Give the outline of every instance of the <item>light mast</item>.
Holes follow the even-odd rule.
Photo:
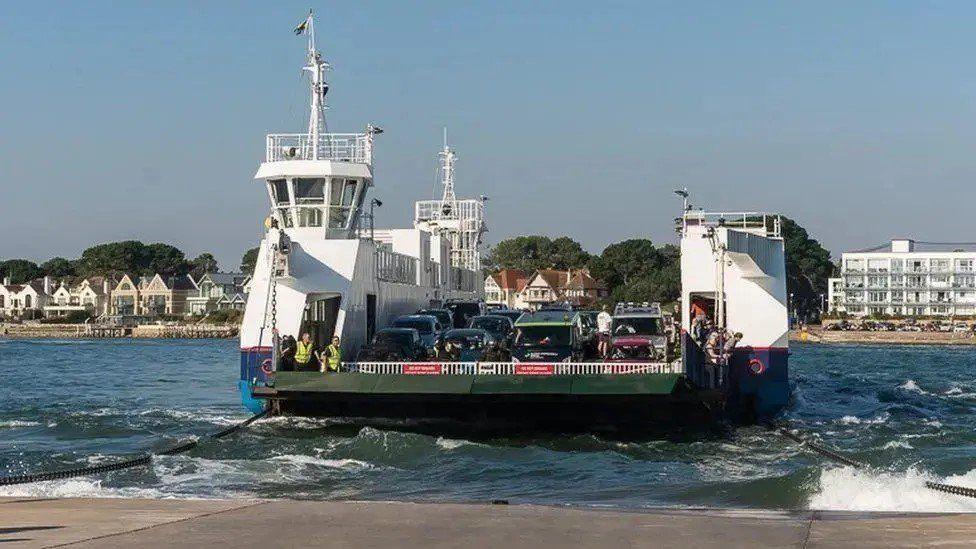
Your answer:
[[[332,67],[323,59],[321,54],[316,48],[314,26],[314,15],[311,9],[305,21],[296,27],[295,33],[299,35],[305,34],[307,38],[306,66],[302,69],[309,72],[311,76],[310,103],[310,111],[308,127],[308,142],[311,148],[310,153],[305,158],[315,160],[320,159],[320,136],[328,132],[325,115],[326,105],[325,98],[329,90],[329,86],[325,79],[325,72]]]

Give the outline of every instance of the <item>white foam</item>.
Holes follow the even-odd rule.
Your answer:
[[[886,449],[902,448],[905,449],[913,449],[913,446],[907,442],[898,440],[896,441],[889,441],[881,448]]]
[[[909,379],[902,384],[898,386],[898,388],[904,390],[924,395],[929,395],[932,394],[920,388],[918,384],[912,379]]]
[[[312,456],[295,454],[286,454],[269,458],[269,461],[278,462],[282,462],[293,465],[304,466],[317,466],[331,468],[345,469],[368,468],[373,468],[374,466],[368,462],[352,459],[329,459]]]
[[[26,427],[39,426],[41,423],[33,421],[17,420],[4,420],[0,422],[0,428],[17,428]]]
[[[120,488],[103,487],[100,480],[90,480],[86,478],[71,479],[51,481],[0,487],[0,496],[11,497],[53,497],[57,498],[80,497],[107,498],[158,498],[171,497],[159,490],[128,487]]]
[[[825,470],[821,473],[818,489],[811,497],[808,505],[811,509],[826,510],[927,512],[976,512],[976,500],[944,493],[924,487],[926,480],[976,488],[976,469],[962,475],[948,477],[941,481],[934,476],[912,469],[904,473],[881,473],[855,469],[850,466]]]
[[[441,448],[450,451],[465,446],[483,446],[485,445],[465,440],[461,440],[442,437],[438,437],[435,442]]]
[[[863,419],[850,415],[846,415],[839,419],[838,422],[845,425],[866,424],[882,424],[886,422],[890,419],[890,415],[887,411],[874,418],[870,419]]]

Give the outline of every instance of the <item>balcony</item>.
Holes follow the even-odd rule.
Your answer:
[[[299,160],[325,160],[337,162],[346,162],[371,164],[371,134],[319,134],[317,143],[307,134],[268,134],[266,140],[266,162],[273,162]]]

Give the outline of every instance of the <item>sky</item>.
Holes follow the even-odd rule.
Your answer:
[[[306,85],[301,79],[304,41],[290,32],[314,7],[319,47],[331,63],[328,123],[332,131],[359,132],[369,121],[385,128],[376,145],[374,195],[385,203],[377,212],[377,227],[410,226],[413,201],[431,197],[442,126],[448,126],[451,144],[458,152],[457,191],[460,196],[489,195],[487,244],[519,234],[569,235],[595,254],[614,241],[635,237],[673,243],[672,221],[681,209],[672,189],[688,186],[694,203],[713,211],[765,210],[793,217],[833,253],[880,244],[896,236],[928,241],[972,241],[976,194],[976,63],[976,2],[691,2],[377,2],[304,2],[15,2],[0,9],[0,258],[76,257],[91,244],[124,239],[174,243],[190,256],[211,251],[225,268],[236,268],[245,249],[258,243],[269,207],[267,193],[252,177],[263,156],[265,133],[303,131],[307,120]]]

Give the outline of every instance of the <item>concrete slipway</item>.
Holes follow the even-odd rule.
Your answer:
[[[317,547],[384,548],[399,547],[530,548],[545,547],[833,547],[976,547],[976,515],[944,514],[847,513],[806,511],[788,512],[714,509],[694,510],[657,509],[624,511],[526,505],[428,504],[380,502],[331,502],[279,500],[192,500],[0,498],[0,544],[3,548],[68,546],[77,547],[189,547],[227,548]]]

